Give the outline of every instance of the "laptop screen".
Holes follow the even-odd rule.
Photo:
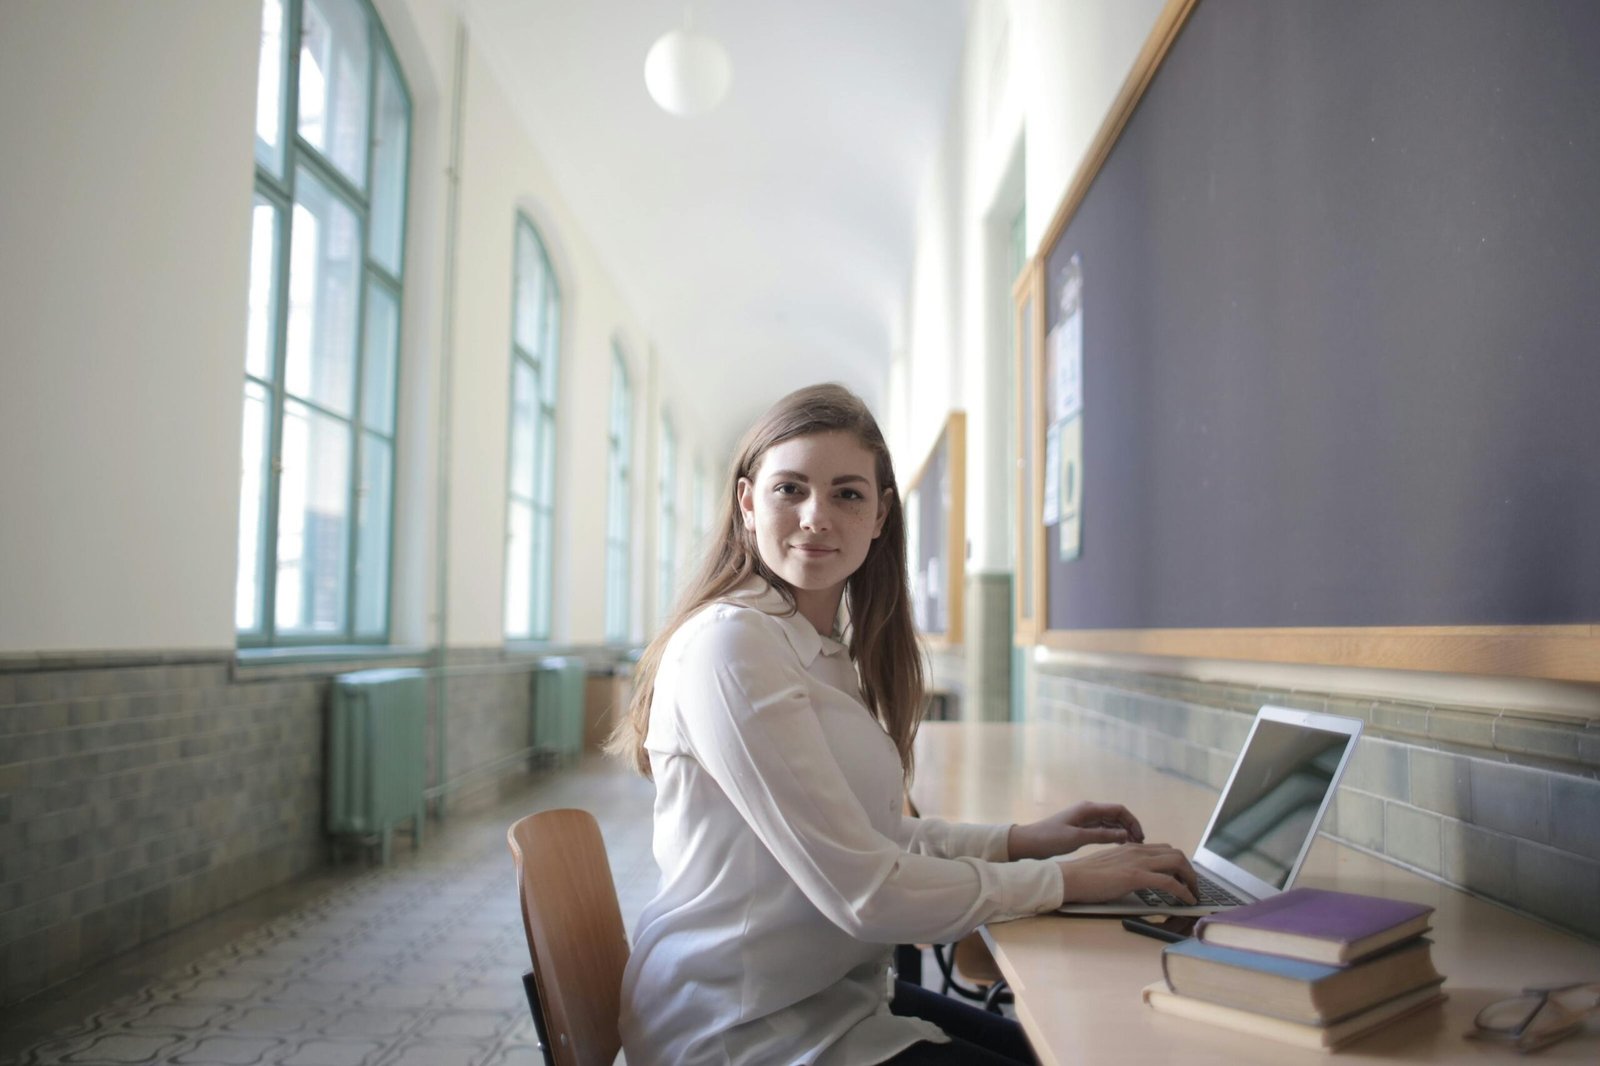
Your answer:
[[[1284,889],[1320,820],[1320,812],[1356,735],[1347,732],[1329,731],[1263,717],[1257,721],[1202,846],[1277,889]]]

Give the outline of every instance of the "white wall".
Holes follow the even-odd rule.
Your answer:
[[[232,647],[258,7],[252,2],[125,0],[114,5],[5,0],[0,22],[0,323],[0,653]],[[612,337],[623,337],[635,381],[635,636],[647,634],[656,487],[653,398],[671,407],[682,386],[669,369],[652,377],[644,360],[653,346],[556,190],[541,157],[467,29],[454,287],[446,285],[457,16],[450,0],[376,0],[414,96],[397,474],[393,639],[404,644],[437,640],[439,591],[444,592],[446,642],[455,647],[502,643],[512,237],[519,207],[538,223],[559,275],[564,301],[558,442],[555,642],[599,642],[603,636],[606,433]],[[678,422],[680,455],[712,451],[688,421]],[[440,452],[448,452],[448,491],[438,477]]]
[[[908,344],[904,373],[891,373],[888,433],[898,469],[908,479],[926,457],[949,410],[968,412],[967,523],[973,569],[1004,569],[1010,532],[1003,518],[1010,474],[1004,445],[1010,428],[996,425],[1007,405],[995,370],[1006,330],[991,294],[997,272],[1005,272],[1003,228],[1018,206],[1025,206],[1028,253],[1032,255],[1164,4],[1163,0],[992,0],[973,6],[957,89],[938,165],[919,203],[917,242],[905,328]],[[1025,140],[1025,203],[1018,203],[1013,171]]]
[[[193,0],[105,4],[63,4],[42,0],[9,0],[0,7],[0,433],[0,651],[231,647],[240,470],[243,368],[258,14],[249,5]]]

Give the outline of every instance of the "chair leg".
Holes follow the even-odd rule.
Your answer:
[[[536,980],[533,970],[526,971],[522,978],[526,997],[528,1001],[539,1048],[543,1056],[546,1066],[555,1066],[555,1060],[546,1025],[538,993]]]
[[[942,976],[941,993],[947,995],[953,993],[967,999],[982,1003],[985,1010],[991,1013],[1002,1014],[1002,1005],[1012,1003],[1013,999],[1005,980],[1001,979],[992,984],[968,986],[956,978],[954,959],[956,946],[952,945],[933,945],[934,954]]]
[[[1002,1004],[1013,1003],[1013,998],[1009,991],[1007,982],[1002,979],[991,985],[984,1000],[984,1009],[991,1013],[1003,1015]]]

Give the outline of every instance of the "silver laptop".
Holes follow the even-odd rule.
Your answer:
[[[1145,891],[1105,903],[1064,905],[1059,913],[1081,915],[1201,915],[1278,894],[1291,886],[1311,847],[1319,825],[1363,729],[1359,719],[1268,706],[1261,707],[1191,861],[1201,882],[1200,905],[1188,905],[1174,896]]]

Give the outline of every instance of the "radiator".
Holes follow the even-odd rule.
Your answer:
[[[338,837],[378,838],[383,864],[389,860],[392,830],[399,824],[410,820],[413,848],[421,845],[424,824],[425,728],[427,709],[427,674],[414,668],[354,672],[336,677],[331,690],[328,723],[327,830]]]
[[[531,746],[537,750],[551,753],[564,762],[575,760],[582,750],[584,739],[584,711],[587,668],[583,659],[575,657],[550,657],[540,661],[532,676],[532,703]]]

